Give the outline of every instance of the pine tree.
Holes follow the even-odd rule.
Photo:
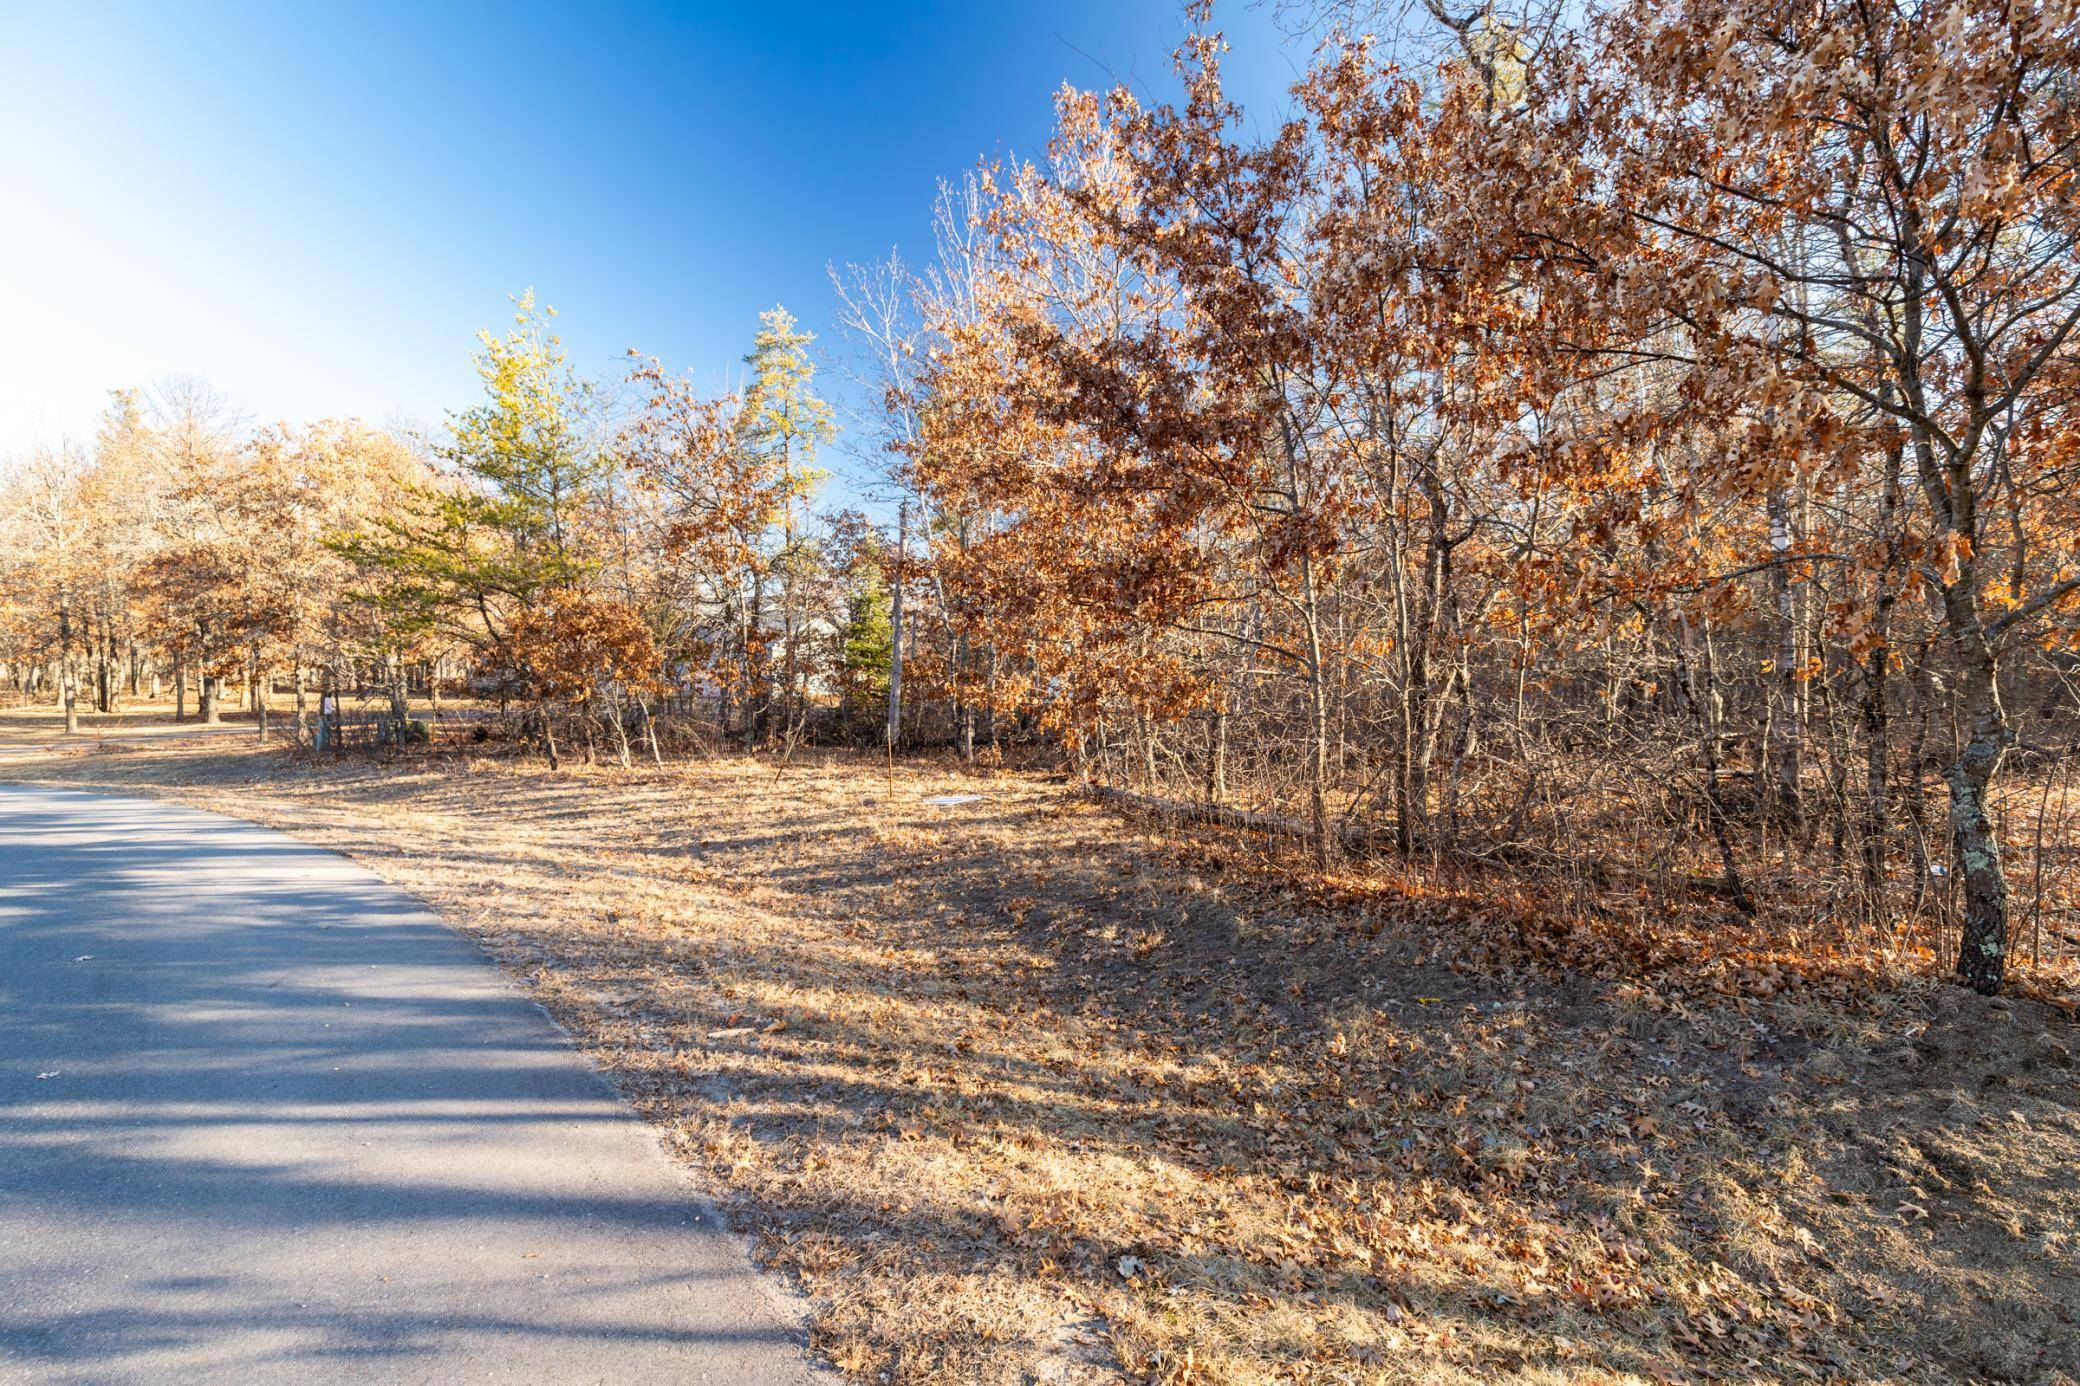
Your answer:
[[[815,366],[808,349],[814,335],[800,330],[791,314],[778,306],[761,314],[761,327],[745,360],[752,373],[744,398],[743,434],[748,448],[764,457],[781,478],[782,494],[780,547],[772,566],[780,587],[778,617],[781,639],[779,700],[790,732],[798,721],[805,701],[802,687],[807,661],[803,658],[809,597],[822,562],[816,546],[799,531],[798,511],[826,475],[814,466],[817,450],[836,435],[831,407],[813,392]],[[764,738],[773,699],[768,693],[752,725],[753,739]],[[751,627],[759,631],[764,626],[763,591],[755,593]]]
[[[513,660],[507,637],[515,612],[529,604],[577,586],[594,565],[582,542],[585,516],[611,483],[615,463],[584,436],[593,388],[573,375],[560,341],[546,330],[554,309],[536,307],[532,291],[516,299],[515,328],[502,336],[481,332],[477,368],[487,395],[481,404],[451,417],[451,439],[436,454],[454,469],[456,485],[418,488],[407,515],[384,518],[337,546],[364,569],[363,598],[397,629],[442,629],[505,662]]]
[[[892,643],[891,597],[878,565],[863,564],[848,599],[846,623],[842,633],[840,660],[842,694],[849,710],[863,711],[870,716],[886,701],[891,667]]]

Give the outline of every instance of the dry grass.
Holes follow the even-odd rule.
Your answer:
[[[816,1347],[863,1381],[2080,1379],[2075,1030],[2060,1010],[1904,977],[1830,992],[1721,999],[1510,962],[1522,918],[1406,884],[1308,878],[1192,838],[1153,837],[1038,777],[826,758],[704,761],[663,772],[548,771],[500,757],[313,764],[239,740],[91,752],[48,750],[0,762],[5,775],[158,792],[262,821],[351,854],[432,902],[529,986],[706,1178],[768,1260],[812,1297]],[[964,807],[923,803],[944,792],[986,796]]]

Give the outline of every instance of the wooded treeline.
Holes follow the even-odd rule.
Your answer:
[[[573,373],[541,307],[523,296],[510,332],[480,336],[481,404],[453,415],[436,441],[339,421],[251,430],[211,388],[190,379],[113,395],[95,440],[34,449],[4,479],[5,595],[0,604],[0,662],[17,693],[61,705],[72,730],[82,709],[116,712],[124,700],[172,694],[179,712],[217,721],[228,689],[266,725],[259,686],[290,685],[295,735],[309,741],[321,692],[371,696],[401,726],[415,697],[492,707],[555,760],[560,737],[630,759],[641,744],[661,756],[657,713],[667,713],[666,741],[698,735],[701,715],[723,736],[759,746],[818,736],[874,741],[885,726],[890,659],[891,545],[856,512],[812,513],[817,452],[833,438],[832,409],[816,394],[808,335],[781,309],[764,315],[741,392],[710,398],[646,360],[609,388]]]
[[[353,572],[326,542],[432,480],[426,461],[406,442],[353,421],[248,430],[222,396],[195,379],[176,379],[152,391],[114,391],[92,444],[64,443],[36,449],[7,472],[0,498],[0,659],[16,691],[58,703],[72,731],[82,709],[115,712],[125,699],[173,694],[181,710],[216,722],[228,689],[251,706],[256,682],[286,670],[337,675],[355,660],[395,666],[410,653],[410,639],[344,596]]]
[[[1059,134],[1044,163],[987,171],[966,292],[933,299],[913,473],[938,515],[937,570],[1005,697],[1045,708],[1095,774],[1165,797],[1284,810],[1304,822],[1323,863],[1357,832],[1402,854],[1521,863],[1589,858],[1620,873],[1713,871],[1730,914],[1749,920],[1798,875],[1794,908],[1879,947],[1900,942],[1902,921],[1954,906],[1956,965],[1976,988],[1997,989],[2024,924],[2043,949],[2047,815],[2063,806],[2072,735],[2080,286],[2076,8],[2070,4],[1641,3],[1598,6],[1579,27],[1432,7],[1459,47],[1435,72],[1397,69],[1365,39],[1335,32],[1298,89],[1298,114],[1259,138],[1223,94],[1218,36],[1196,36],[1179,55],[1187,100],[1149,109],[1128,92],[1062,94]],[[2017,757],[2037,763],[2030,907],[2016,911],[1996,800]],[[2061,949],[2074,916],[2053,904]]]
[[[200,683],[206,712],[224,680],[379,684],[403,711],[413,670],[448,669],[448,689],[515,709],[551,760],[576,737],[625,761],[698,737],[758,746],[885,738],[907,687],[906,729],[972,754],[1011,727],[1042,732],[1092,780],[1306,840],[1324,866],[1347,854],[1560,875],[1660,901],[1703,895],[1731,934],[1795,926],[1819,946],[1949,954],[1974,987],[1997,990],[2015,957],[2069,959],[2078,928],[2066,861],[2080,570],[2072,471],[2080,452],[2080,14],[2069,0],[1870,7],[1833,0],[1645,0],[1542,15],[1456,10],[1427,6],[1443,60],[1397,66],[1359,8],[1330,11],[1289,120],[1260,134],[1227,99],[1206,9],[1179,56],[1180,102],[1065,90],[1045,160],[987,167],[940,195],[934,256],[836,273],[840,358],[883,407],[849,426],[904,497],[902,529],[814,509],[820,461],[839,434],[806,334],[782,311],[765,315],[739,391],[716,397],[643,357],[607,386],[577,378],[531,299],[480,351],[485,397],[431,443],[337,423],[245,433],[200,389],[117,395],[93,447],[46,449],[8,482],[4,660],[25,688],[106,708],[155,677]]]

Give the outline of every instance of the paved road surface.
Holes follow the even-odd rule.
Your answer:
[[[11,1382],[811,1382],[792,1319],[637,1120],[542,1014],[510,988],[479,953],[414,901],[339,857],[235,820],[145,800],[0,784],[0,1380]]]

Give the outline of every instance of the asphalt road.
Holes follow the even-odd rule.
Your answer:
[[[794,1318],[637,1119],[549,1020],[422,905],[341,858],[245,823],[160,802],[0,784],[0,1380],[44,1382],[812,1382]]]

